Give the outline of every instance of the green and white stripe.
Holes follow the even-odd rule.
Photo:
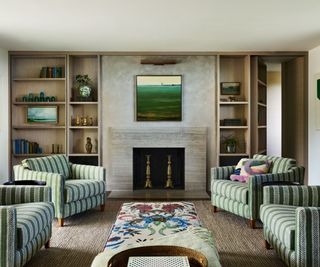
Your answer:
[[[29,169],[35,171],[52,173],[56,173],[62,175],[67,180],[70,176],[70,169],[68,161],[66,156],[64,155],[53,155],[53,156],[34,158],[30,158],[23,160],[23,166],[28,166]]]

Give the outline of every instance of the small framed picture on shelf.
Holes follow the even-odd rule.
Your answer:
[[[26,114],[26,119],[27,123],[42,123],[57,124],[58,122],[58,106],[33,106],[31,107],[27,107]]]
[[[221,82],[220,93],[222,95],[240,95],[241,91],[240,92],[241,87],[241,83],[239,82]]]

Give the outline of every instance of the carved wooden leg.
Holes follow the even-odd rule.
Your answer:
[[[50,240],[48,240],[45,244],[45,248],[47,249],[50,248]]]
[[[249,222],[250,227],[253,229],[255,229],[255,220],[250,219]]]
[[[267,250],[271,249],[271,247],[267,240],[264,240],[265,246],[265,247]]]
[[[100,210],[102,213],[105,209],[105,204],[101,204],[103,205],[100,205]]]
[[[218,211],[216,206],[213,206],[213,212],[216,213]]]
[[[64,219],[62,218],[58,218],[58,225],[61,227],[63,227],[64,223]]]

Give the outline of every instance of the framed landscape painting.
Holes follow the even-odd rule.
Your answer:
[[[136,75],[136,121],[182,121],[182,75]]]
[[[56,106],[46,106],[44,107],[38,106],[34,107],[27,107],[27,123],[51,123],[55,124],[58,123],[58,107]]]

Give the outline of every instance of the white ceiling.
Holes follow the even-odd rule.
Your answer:
[[[320,45],[320,0],[183,0],[49,0],[0,0],[0,47],[10,50],[26,50],[121,51],[250,51],[254,50],[267,51],[307,50]]]

